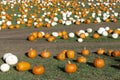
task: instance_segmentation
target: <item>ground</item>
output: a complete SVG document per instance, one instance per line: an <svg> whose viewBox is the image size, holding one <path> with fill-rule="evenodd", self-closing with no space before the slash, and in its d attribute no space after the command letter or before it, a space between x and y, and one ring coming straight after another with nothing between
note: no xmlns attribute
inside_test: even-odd
<svg viewBox="0 0 120 80"><path fill-rule="evenodd" d="M120 41L100 42L95 42L97 41L91 42L86 42L88 41L81 43L76 42L78 41L70 41L72 42L67 41L57 42L58 41L50 43L44 40L37 40L33 42L28 41L27 38L27 37L31 32L36 31L42 31L46 32L61 31L66 30L68 32L74 32L81 29L85 29L89 27L94 28L94 30L96 30L100 27L104 27L108 26L112 29L114 29L118 27L120 27L120 22L115 23L109 22L110 23L106 23L102 22L104 23L92 24L94 23L88 24L82 24L78 26L73 25L69 26L65 26L61 25L49 28L48 30L48 28L44 28L42 27L38 29L33 28L25 29L6 30L1 30L0 33L0 54L3 55L5 53L10 52L14 54L25 54L30 48L34 48L35 49L39 52L45 49L49 50L52 54L56 54L62 50L65 49L72 49L76 51L77 52L79 52L83 47L87 47L90 51L94 52L97 49L101 47L105 48L106 50L108 45L109 47L110 48L114 48L112 47L113 45L115 49L119 49L118 45L119 47L120 45Z"/></svg>

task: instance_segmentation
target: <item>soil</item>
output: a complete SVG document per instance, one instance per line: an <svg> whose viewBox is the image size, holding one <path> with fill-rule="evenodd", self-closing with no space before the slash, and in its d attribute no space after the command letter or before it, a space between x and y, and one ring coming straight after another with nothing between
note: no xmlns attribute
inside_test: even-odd
<svg viewBox="0 0 120 80"><path fill-rule="evenodd" d="M42 31L46 32L61 31L66 30L68 32L73 32L77 31L81 29L85 29L89 27L90 27L96 30L97 29L100 27L104 27L108 26L112 28L113 29L120 27L120 22L115 23L109 22L111 23L106 23L92 24L94 23L88 24L82 24L78 26L73 25L69 26L65 26L61 25L49 28L44 28L42 27L38 29L32 28L22 29L6 30L1 30L0 33L0 53L1 57L4 53L12 52L10 53L17 54L24 54L31 48L36 49L38 52L39 53L45 49L49 50L52 54L56 54L60 52L61 50L66 49L72 49L76 51L76 52L80 52L80 51L83 47L87 47L89 50L93 52L100 47L111 46L116 46L118 47L114 47L119 49L118 45L119 47L120 45L120 41L108 42L88 42L78 43L77 41L73 42L54 42L50 43L44 40L37 40L33 42L28 41L27 38L27 37L31 32L36 31Z"/></svg>

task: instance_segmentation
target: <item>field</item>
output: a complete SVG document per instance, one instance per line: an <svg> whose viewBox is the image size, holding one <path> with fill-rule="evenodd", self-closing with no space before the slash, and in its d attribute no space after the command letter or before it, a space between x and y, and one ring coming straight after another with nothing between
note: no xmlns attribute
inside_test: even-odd
<svg viewBox="0 0 120 80"><path fill-rule="evenodd" d="M117 22L106 22L96 23L96 24L92 22L88 24L82 23L79 25L73 24L69 25L65 25L59 24L55 26L53 26L49 28L43 27L37 28L33 27L33 25L32 23L32 27L25 27L26 24L20 24L21 28L19 29L13 29L9 28L9 25L7 28L0 31L0 58L1 56L0 64L2 64L6 61L3 60L3 55L6 53L12 53L18 57L19 61L24 61L29 62L31 66L29 70L25 71L17 71L16 69L16 65L13 65L11 66L9 71L4 73L5 72L0 71L1 80L119 80L120 78L120 73L119 71L120 67L119 62L120 64L120 57L117 57L109 56L106 54L108 50L112 49L113 50L120 50L120 35L117 39L113 39L110 34L106 37L107 36L102 36L98 39L94 39L92 38L92 34L97 32L96 31L101 27L105 27L109 26L111 28L110 29L114 30L118 28L120 28L120 22L119 18ZM48 42L45 38L39 39L35 39L37 40L30 42L32 41L27 40L27 37L33 32L44 31L42 32L49 33L61 31L65 31L64 30L69 33L71 32L75 32L79 30L85 30L88 28L92 28L93 30L93 32L89 34L90 35L86 38L85 38L83 42L78 42L77 39L79 37L70 38L70 37L66 40L62 39L59 37L58 37L52 42ZM57 54L61 52L63 50L73 50L75 51L75 55L74 59L72 59L66 58L65 60L61 61L56 58ZM82 56L81 51L85 46L89 51L91 53L87 56L85 56L87 60L87 62L85 63L78 63L76 59L77 59L78 56ZM67 65L68 61L77 65L77 71L74 73L66 73L64 69L66 63ZM45 73L41 75L34 75L32 72L32 68L36 65L43 65L45 69ZM102 68L95 68L93 64L94 60L95 59L99 57L105 60L105 66ZM37 57L32 59L27 56L27 52L32 48L35 49L37 52ZM50 52L51 54L50 58L45 59L40 56L40 52L46 50ZM103 55L99 55L95 52L100 48L101 48L105 50L105 52ZM14 25L17 25L15 24L17 23L13 22Z"/></svg>

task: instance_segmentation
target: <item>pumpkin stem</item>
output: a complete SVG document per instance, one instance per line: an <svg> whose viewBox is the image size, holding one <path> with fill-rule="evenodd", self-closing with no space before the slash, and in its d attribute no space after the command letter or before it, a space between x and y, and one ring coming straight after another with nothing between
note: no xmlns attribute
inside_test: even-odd
<svg viewBox="0 0 120 80"><path fill-rule="evenodd" d="M68 64L71 64L70 60L69 62L68 60Z"/></svg>

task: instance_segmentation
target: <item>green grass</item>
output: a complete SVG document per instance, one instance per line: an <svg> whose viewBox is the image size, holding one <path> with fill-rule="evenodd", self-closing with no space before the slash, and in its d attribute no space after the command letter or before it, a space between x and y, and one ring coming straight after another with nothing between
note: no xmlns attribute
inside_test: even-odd
<svg viewBox="0 0 120 80"><path fill-rule="evenodd" d="M71 59L67 59L63 61L60 61L55 58L54 57L54 56L49 57L51 58L45 59L44 59L39 56L38 55L35 59L31 59L24 55L19 55L19 61L26 61L30 63L31 65L31 69L32 69L33 66L38 65L43 65L45 68L45 73L41 75L33 75L31 72L31 70L29 71L25 71L21 72L16 71L15 66L11 66L11 67L10 71L9 71L5 73L0 72L1 80L119 80L120 78L120 72L117 70L119 70L115 65L119 63L120 59L118 58L111 57L104 55L102 55L100 56L94 53L90 53L90 55L86 57L87 59L87 63L77 63L76 60L77 56L81 55L78 53L76 53L76 57L72 60ZM71 62L76 64L78 68L77 72L69 74L65 72L64 71L64 67L68 60L72 61ZM104 68L98 69L93 66L93 62L96 57L100 57L104 59L105 60L105 64ZM0 64L4 63L3 62L1 59Z"/></svg>

